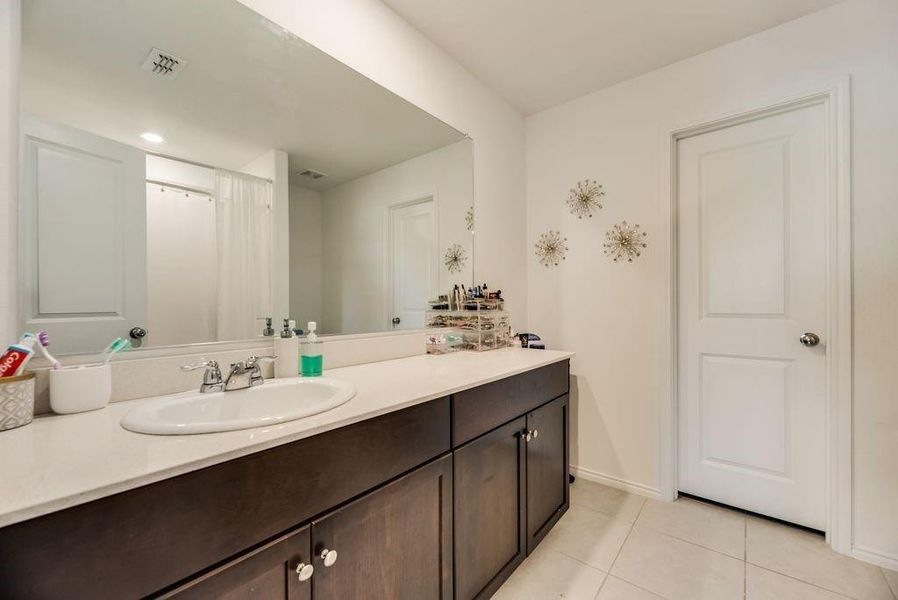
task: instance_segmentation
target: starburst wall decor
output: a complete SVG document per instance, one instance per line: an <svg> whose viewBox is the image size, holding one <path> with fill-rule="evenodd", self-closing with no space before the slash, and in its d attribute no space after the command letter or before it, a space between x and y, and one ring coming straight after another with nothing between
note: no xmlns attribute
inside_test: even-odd
<svg viewBox="0 0 898 600"><path fill-rule="evenodd" d="M567 238L562 237L559 231L550 230L540 235L535 247L539 263L546 267L557 266L561 261L565 260L568 249L567 242Z"/></svg>
<svg viewBox="0 0 898 600"><path fill-rule="evenodd" d="M615 262L621 261L625 259L629 263L641 255L641 250L647 247L645 240L647 234L641 231L638 224L631 225L625 221L614 225L613 228L606 233L606 241L604 244L604 253Z"/></svg>
<svg viewBox="0 0 898 600"><path fill-rule="evenodd" d="M571 213L581 219L585 216L590 218L593 216L593 212L602 208L601 198L605 195L603 187L594 180L587 180L578 181L575 187L570 190L567 203Z"/></svg>
<svg viewBox="0 0 898 600"><path fill-rule="evenodd" d="M462 271L467 260L466 250L461 245L454 243L447 248L444 257L444 264L450 273L458 273Z"/></svg>

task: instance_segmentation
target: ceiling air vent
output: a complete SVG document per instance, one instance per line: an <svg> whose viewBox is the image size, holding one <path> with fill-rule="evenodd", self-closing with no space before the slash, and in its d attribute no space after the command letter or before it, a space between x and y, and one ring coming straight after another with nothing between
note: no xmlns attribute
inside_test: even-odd
<svg viewBox="0 0 898 600"><path fill-rule="evenodd" d="M310 169L305 169L297 173L298 176L307 178L313 180L319 180L326 177L327 175L323 173Z"/></svg>
<svg viewBox="0 0 898 600"><path fill-rule="evenodd" d="M168 52L153 47L142 64L142 68L159 76L168 79L173 79L187 65L187 61Z"/></svg>

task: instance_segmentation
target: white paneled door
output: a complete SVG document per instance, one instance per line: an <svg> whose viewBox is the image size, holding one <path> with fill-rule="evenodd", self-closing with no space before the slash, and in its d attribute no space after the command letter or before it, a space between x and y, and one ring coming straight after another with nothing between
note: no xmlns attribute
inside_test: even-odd
<svg viewBox="0 0 898 600"><path fill-rule="evenodd" d="M146 327L146 237L145 154L138 149L68 127L25 118L21 124L20 239L20 327L26 331L47 330L54 353L99 352L116 337L127 337L132 326Z"/></svg>
<svg viewBox="0 0 898 600"><path fill-rule="evenodd" d="M425 324L425 311L429 306L428 301L437 293L438 277L437 216L433 199L429 198L419 202L392 207L390 211L392 306L391 327L399 329L423 328Z"/></svg>
<svg viewBox="0 0 898 600"><path fill-rule="evenodd" d="M826 323L827 191L825 108L815 104L678 140L678 335L679 427L678 486L681 491L821 530L826 528Z"/></svg>

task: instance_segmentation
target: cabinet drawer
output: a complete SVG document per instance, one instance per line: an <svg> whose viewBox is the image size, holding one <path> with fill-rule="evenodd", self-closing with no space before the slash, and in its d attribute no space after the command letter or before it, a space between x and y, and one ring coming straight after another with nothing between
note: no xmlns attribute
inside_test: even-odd
<svg viewBox="0 0 898 600"><path fill-rule="evenodd" d="M452 439L453 447L460 446L466 442L526 413L551 400L569 392L569 361L566 360L458 393L452 396L452 408L453 418Z"/></svg>

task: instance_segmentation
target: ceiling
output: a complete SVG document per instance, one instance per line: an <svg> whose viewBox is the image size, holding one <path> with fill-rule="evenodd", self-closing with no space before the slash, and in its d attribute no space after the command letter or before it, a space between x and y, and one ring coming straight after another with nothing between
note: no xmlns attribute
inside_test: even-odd
<svg viewBox="0 0 898 600"><path fill-rule="evenodd" d="M300 180L303 187L322 190L458 141L464 135L232 0L24 0L21 87L22 112L156 152L237 170L273 147L288 152L293 182L297 171L309 168L329 175L320 181ZM188 63L174 79L164 79L140 68L152 46L184 58ZM152 146L137 137L148 130L162 135L166 142Z"/></svg>
<svg viewBox="0 0 898 600"><path fill-rule="evenodd" d="M764 30L835 4L841 0L435 0L383 0L387 5L442 48L523 113L528 115Z"/></svg>

